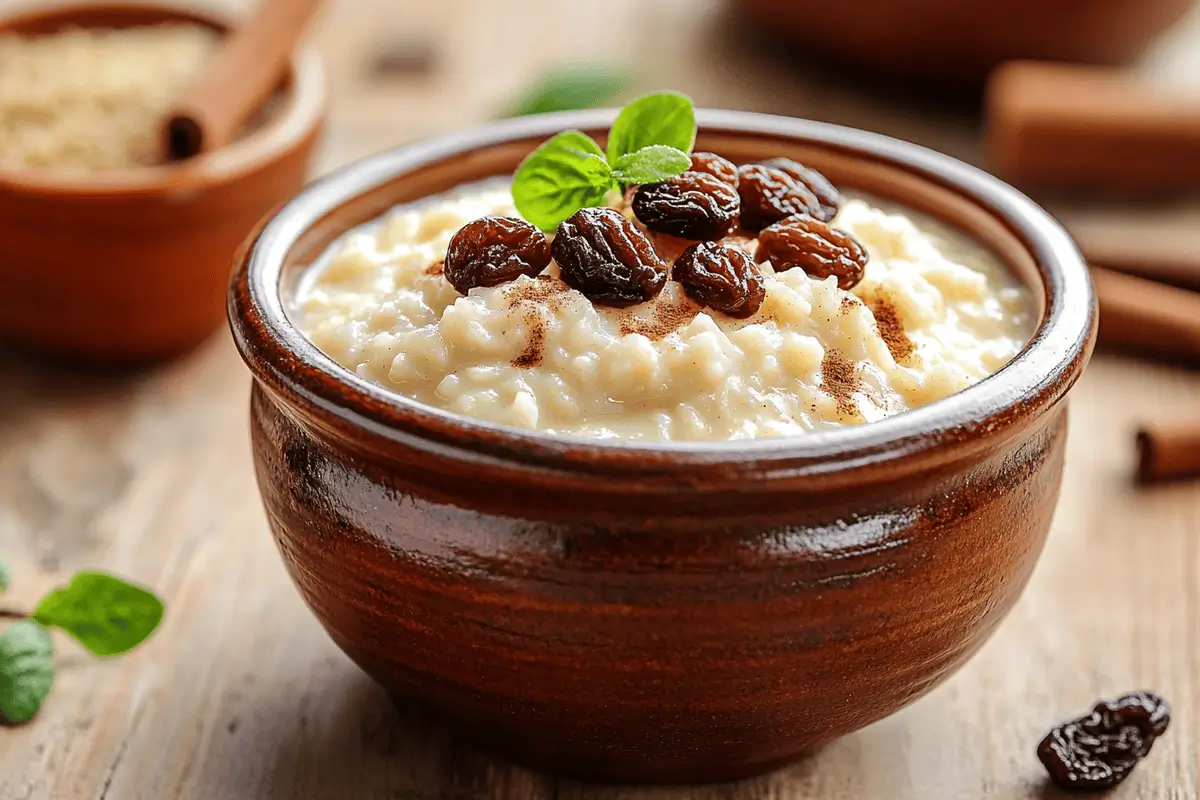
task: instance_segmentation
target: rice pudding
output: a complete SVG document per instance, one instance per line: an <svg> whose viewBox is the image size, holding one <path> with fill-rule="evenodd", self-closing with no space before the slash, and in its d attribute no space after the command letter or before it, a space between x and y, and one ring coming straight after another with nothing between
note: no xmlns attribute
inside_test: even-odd
<svg viewBox="0 0 1200 800"><path fill-rule="evenodd" d="M870 257L862 278L851 290L839 289L837 277L814 278L799 268L776 272L769 260L759 265L766 294L755 314L739 319L699 305L672 279L651 301L624 308L600 306L563 282L553 261L540 275L458 293L441 272L451 237L467 223L487 215L517 217L508 180L498 179L471 185L395 210L341 238L303 277L288 308L299 328L327 355L365 380L420 402L480 420L559 434L600 439L711 441L787 435L875 421L947 397L1001 369L1025 345L1036 322L1032 298L987 249L919 215L854 196L845 198L831 225L856 237ZM689 242L651 232L652 241L669 264ZM754 256L758 241L752 234L728 236L722 242ZM627 203L613 202L632 220Z"/></svg>

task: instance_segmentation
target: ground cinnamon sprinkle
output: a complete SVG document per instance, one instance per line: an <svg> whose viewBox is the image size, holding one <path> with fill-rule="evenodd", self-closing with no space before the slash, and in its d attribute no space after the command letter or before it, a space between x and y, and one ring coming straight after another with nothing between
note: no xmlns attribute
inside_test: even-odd
<svg viewBox="0 0 1200 800"><path fill-rule="evenodd" d="M521 282L506 290L505 298L511 309L523 304L526 306L525 321L529 331L527 342L523 351L511 361L513 367L525 369L537 366L542 362L545 353L546 325L540 309L544 307L553 311L557 310L565 294L570 289L560 279L547 275L538 275L533 283Z"/></svg>
<svg viewBox="0 0 1200 800"><path fill-rule="evenodd" d="M908 358L917 348L908 336L898 312L894 304L886 294L879 294L870 299L870 306L875 318L880 335L895 360L901 362Z"/></svg>
<svg viewBox="0 0 1200 800"><path fill-rule="evenodd" d="M660 299L656 302L649 318L635 316L632 312L626 313L619 322L621 335L639 334L653 341L657 341L669 335L690 322L699 314L700 308L689 300L683 299L677 303L667 302Z"/></svg>
<svg viewBox="0 0 1200 800"><path fill-rule="evenodd" d="M536 276L534 283L522 282L513 286L506 291L505 297L511 309L521 303L544 304L556 311L561 298L569 289L566 284L557 278L545 274Z"/></svg>
<svg viewBox="0 0 1200 800"><path fill-rule="evenodd" d="M537 308L531 306L527 310L525 320L528 330L528 336L526 345L523 351L511 361L512 367L524 369L530 368L540 365L545 353L545 340L546 336L545 325L540 312Z"/></svg>
<svg viewBox="0 0 1200 800"><path fill-rule="evenodd" d="M445 260L443 258L439 258L426 268L425 273L427 275L438 275L443 273Z"/></svg>
<svg viewBox="0 0 1200 800"><path fill-rule="evenodd" d="M845 416L859 416L859 410L853 395L860 389L860 382L854 364L845 357L839 350L831 349L826 351L822 363L822 379L821 388L836 400L838 412Z"/></svg>
<svg viewBox="0 0 1200 800"><path fill-rule="evenodd" d="M855 296L847 293L842 295L840 306L840 313L847 314L852 309L860 303Z"/></svg>

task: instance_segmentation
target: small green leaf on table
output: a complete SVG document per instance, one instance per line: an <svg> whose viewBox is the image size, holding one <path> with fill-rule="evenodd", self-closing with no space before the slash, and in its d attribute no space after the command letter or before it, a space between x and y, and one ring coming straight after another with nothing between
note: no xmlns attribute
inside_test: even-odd
<svg viewBox="0 0 1200 800"><path fill-rule="evenodd" d="M621 157L652 145L666 145L687 153L691 152L696 133L694 108L690 99L679 93L666 91L646 95L635 100L622 109L610 130L607 153L609 163L615 165Z"/></svg>
<svg viewBox="0 0 1200 800"><path fill-rule="evenodd" d="M689 169L691 165L691 157L686 153L673 147L664 145L650 145L631 153L627 153L619 157L613 165L612 173L615 180L626 185L657 183L664 181Z"/></svg>
<svg viewBox="0 0 1200 800"><path fill-rule="evenodd" d="M602 204L614 185L612 171L595 141L582 132L573 130L561 133L540 146L521 163L514 176L512 190L516 208L526 220L546 231L552 231L564 220L580 208Z"/></svg>
<svg viewBox="0 0 1200 800"><path fill-rule="evenodd" d="M96 656L110 656L127 652L143 642L157 627L163 616L163 603L152 592L103 573L81 572L74 576L68 586L54 590L44 598L33 616L41 625L57 627L67 632Z"/></svg>
<svg viewBox="0 0 1200 800"><path fill-rule="evenodd" d="M512 117L559 111L577 110L597 107L618 95L631 84L633 76L629 69L611 64L595 63L581 63L562 66L541 76L516 104L507 111L506 116Z"/></svg>
<svg viewBox="0 0 1200 800"><path fill-rule="evenodd" d="M24 723L35 715L50 692L54 680L53 643L46 629L33 620L22 620L8 627L0 636L0 717L11 723Z"/></svg>
<svg viewBox="0 0 1200 800"><path fill-rule="evenodd" d="M0 592L1 592L7 589L11 582L11 571L7 563L0 559Z"/></svg>

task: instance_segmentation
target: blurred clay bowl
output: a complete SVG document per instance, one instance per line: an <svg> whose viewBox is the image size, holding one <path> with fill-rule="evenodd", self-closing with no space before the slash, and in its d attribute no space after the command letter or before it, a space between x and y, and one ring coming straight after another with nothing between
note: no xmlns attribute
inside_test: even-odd
<svg viewBox="0 0 1200 800"><path fill-rule="evenodd" d="M326 106L325 80L317 54L301 50L294 55L275 108L265 123L227 147L182 163L116 171L62 174L40 169L0 169L0 338L34 349L86 362L125 362L157 359L181 353L200 343L223 322L228 277L239 248L258 221L302 188ZM42 36L69 27L120 28L174 21L197 22L221 31L228 30L231 20L161 4L124 2L51 6L0 17L0 30Z"/></svg>
<svg viewBox="0 0 1200 800"><path fill-rule="evenodd" d="M979 83L996 64L1011 59L1031 59L1114 65L1131 61L1194 6L1194 0L938 0L842 0L817 5L789 0L733 0L734 7L745 14L761 34L804 56L897 76L916 77L952 84Z"/></svg>

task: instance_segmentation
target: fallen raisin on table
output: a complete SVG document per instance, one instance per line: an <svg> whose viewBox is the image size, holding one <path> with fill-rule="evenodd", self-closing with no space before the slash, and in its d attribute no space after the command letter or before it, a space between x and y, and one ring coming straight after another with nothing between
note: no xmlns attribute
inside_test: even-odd
<svg viewBox="0 0 1200 800"><path fill-rule="evenodd" d="M796 181L804 185L819 201L819 212L813 215L822 221L827 222L833 219L838 213L841 203L841 196L835 186L820 172L787 158L774 158L760 163L766 166L780 170Z"/></svg>
<svg viewBox="0 0 1200 800"><path fill-rule="evenodd" d="M810 276L820 279L833 275L838 278L838 287L844 290L852 288L862 280L868 260L868 254L861 244L851 235L810 216L797 215L768 227L760 233L755 258L756 262L770 261L777 272L799 267Z"/></svg>
<svg viewBox="0 0 1200 800"><path fill-rule="evenodd" d="M736 318L747 318L757 312L764 301L766 292L763 277L757 265L742 251L712 242L702 242L686 249L674 263L673 278L680 283L688 296L699 303Z"/></svg>
<svg viewBox="0 0 1200 800"><path fill-rule="evenodd" d="M739 183L738 168L730 161L720 156L710 152L696 152L691 155L692 164L689 170L708 174L737 189Z"/></svg>
<svg viewBox="0 0 1200 800"><path fill-rule="evenodd" d="M1055 784L1064 789L1082 791L1108 789L1122 782L1141 759L1148 754L1156 738L1166 732L1170 719L1170 708L1164 700L1154 693L1137 691L1111 701L1099 701L1090 713L1059 725L1052 729L1037 747L1037 754Z"/></svg>
<svg viewBox="0 0 1200 800"><path fill-rule="evenodd" d="M633 198L632 209L636 217L649 229L692 240L712 240L722 238L729 230L740 208L739 194L732 186L706 173L688 171L662 182L641 185Z"/></svg>
<svg viewBox="0 0 1200 800"><path fill-rule="evenodd" d="M514 280L521 275L534 277L547 267L550 261L550 246L542 232L523 220L505 217L485 216L463 226L450 239L442 271L446 278L456 290L463 294L476 287L490 287Z"/></svg>
<svg viewBox="0 0 1200 800"><path fill-rule="evenodd" d="M667 280L666 265L645 235L620 213L610 208L588 207L582 209L560 224L552 244L552 254L560 269L563 280L597 304L621 307L647 302L661 291Z"/></svg>
<svg viewBox="0 0 1200 800"><path fill-rule="evenodd" d="M741 202L741 224L747 230L756 232L769 225L796 214L808 214L814 217L822 212L820 201L804 184L798 182L782 170L758 164L742 165L739 171L739 191Z"/></svg>

